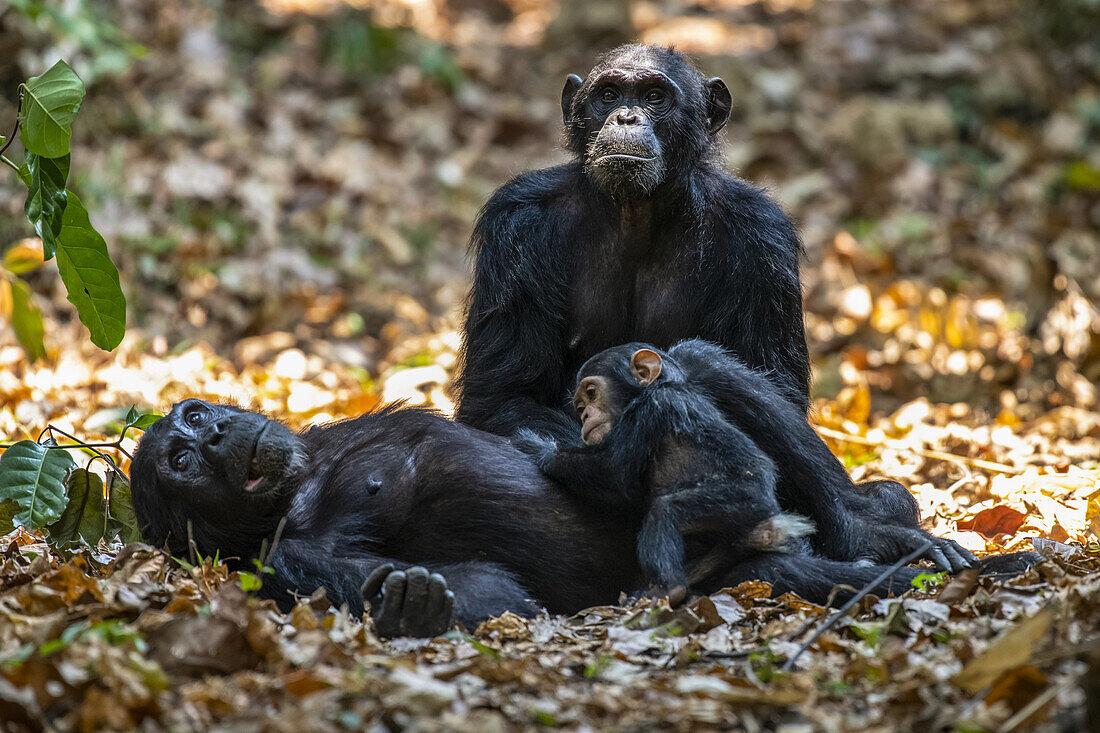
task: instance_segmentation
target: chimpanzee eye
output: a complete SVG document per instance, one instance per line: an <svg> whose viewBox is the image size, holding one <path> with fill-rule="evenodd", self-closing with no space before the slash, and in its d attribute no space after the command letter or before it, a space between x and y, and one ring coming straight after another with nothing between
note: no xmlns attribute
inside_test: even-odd
<svg viewBox="0 0 1100 733"><path fill-rule="evenodd" d="M665 96L661 90L657 89L653 89L647 93L645 98L647 102L652 103L659 103L664 100Z"/></svg>
<svg viewBox="0 0 1100 733"><path fill-rule="evenodd" d="M172 462L173 468L177 471L182 471L186 469L190 458L186 452L181 452L174 457Z"/></svg>
<svg viewBox="0 0 1100 733"><path fill-rule="evenodd" d="M605 87L602 91L601 96L602 100L606 102L612 102L616 100L619 96L617 91L612 87Z"/></svg>
<svg viewBox="0 0 1100 733"><path fill-rule="evenodd" d="M596 387L589 385L586 390L586 397L589 402L595 401L596 397Z"/></svg>

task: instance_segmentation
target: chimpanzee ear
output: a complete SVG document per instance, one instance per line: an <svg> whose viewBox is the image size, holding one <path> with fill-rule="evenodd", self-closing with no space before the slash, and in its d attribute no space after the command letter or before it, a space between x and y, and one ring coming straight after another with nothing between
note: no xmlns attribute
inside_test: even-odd
<svg viewBox="0 0 1100 733"><path fill-rule="evenodd" d="M577 74L570 74L567 78L561 94L561 102L563 117L563 123L568 124L571 117L571 103L577 91L583 84L583 80Z"/></svg>
<svg viewBox="0 0 1100 733"><path fill-rule="evenodd" d="M712 77L705 82L707 105L707 128L709 134L714 135L724 127L728 119L732 106L732 96L726 84L719 77Z"/></svg>
<svg viewBox="0 0 1100 733"><path fill-rule="evenodd" d="M642 386L649 385L660 376L662 369L662 357L654 351L649 349L640 349L631 356L631 371Z"/></svg>

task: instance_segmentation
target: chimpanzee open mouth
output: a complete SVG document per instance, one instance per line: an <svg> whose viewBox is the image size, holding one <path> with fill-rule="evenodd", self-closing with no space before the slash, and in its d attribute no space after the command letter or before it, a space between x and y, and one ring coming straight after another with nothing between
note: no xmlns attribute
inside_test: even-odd
<svg viewBox="0 0 1100 733"><path fill-rule="evenodd" d="M256 494L263 493L277 484L285 468L284 462L273 460L272 451L273 447L270 443L269 429L273 423L269 421L263 425L257 434L251 452L251 457L246 476L241 488L247 493ZM275 481L264 481L269 477Z"/></svg>
<svg viewBox="0 0 1100 733"><path fill-rule="evenodd" d="M254 454L250 464L248 473L243 488L246 492L254 492L264 477L263 471L259 463L257 456Z"/></svg>

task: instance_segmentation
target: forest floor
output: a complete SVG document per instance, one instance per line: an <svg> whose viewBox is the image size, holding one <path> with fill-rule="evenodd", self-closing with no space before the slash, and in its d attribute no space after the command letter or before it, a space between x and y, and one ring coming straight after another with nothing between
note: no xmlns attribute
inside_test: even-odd
<svg viewBox="0 0 1100 733"><path fill-rule="evenodd" d="M196 565L143 545L104 545L63 556L20 530L0 539L0 730L382 730L636 729L1070 731L1100 728L1100 237L1100 103L1087 50L1097 15L1086 3L712 2L668 2L634 3L627 18L639 38L683 46L730 85L737 105L723 152L743 176L770 186L804 231L807 326L815 365L814 424L856 479L892 477L911 487L930 530L980 553L1036 548L1048 559L1014 581L931 577L900 599L866 598L817 638L831 611L752 583L669 609L660 604L590 609L573 617L501 618L436 640L384 640L319 596L283 615L243 591L239 577L208 561ZM160 411L190 395L261 409L297 428L355 415L398 398L448 411L467 277L463 248L474 215L491 190L522 169L559 162L557 96L564 73L583 72L623 19L585 17L579 31L534 0L374 4L370 26L342 13L286 14L340 2L271 0L216 15L208 3L135 0L110 25L146 46L138 55L103 29L94 44L73 42L63 31L0 14L0 81L3 91L42 69L41 58L64 52L90 84L73 143L74 184L110 243L130 302L131 327L122 345L108 355L89 345L50 266L27 276L47 317L47 358L29 364L9 329L0 330L0 439L36 438L48 424L86 439L108 437L131 405ZM0 243L29 236L14 184L0 179ZM0 122L15 111L0 99Z"/></svg>

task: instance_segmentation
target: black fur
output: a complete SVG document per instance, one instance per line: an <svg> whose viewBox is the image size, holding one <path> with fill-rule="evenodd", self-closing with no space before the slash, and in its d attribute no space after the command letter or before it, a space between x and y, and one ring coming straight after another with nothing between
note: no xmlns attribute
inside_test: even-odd
<svg viewBox="0 0 1100 733"><path fill-rule="evenodd" d="M686 558L694 590L704 592L747 580L767 580L780 592L793 591L808 599L823 602L837 583L859 588L874 580L889 565L931 541L925 556L941 569L955 572L977 564L985 575L1005 576L1020 572L1039 559L1034 552L989 557L981 562L954 541L934 537L921 528L917 502L903 486L890 480L856 485L804 417L767 379L715 344L688 339L664 353L649 344L633 343L600 352L581 369L577 381L594 374L608 378L631 402L599 445L559 449L553 441L524 431L515 442L534 455L542 469L574 494L612 515L646 513L637 551L643 569L674 580ZM745 532L782 512L810 517L818 528L808 543L800 539L782 552L759 552L746 544ZM651 477L667 458L662 452L670 435L692 444L698 464L692 467L681 486L658 488L671 491L665 505L647 503L655 491ZM648 388L638 387L629 368L630 355L644 347L658 352L664 365L660 375ZM715 564L715 537L690 538L686 550L679 533L683 528L706 518L724 522L721 561ZM903 567L875 593L902 592L921 570Z"/></svg>
<svg viewBox="0 0 1100 733"><path fill-rule="evenodd" d="M740 429L773 460L779 469L776 490L782 509L809 517L818 529L811 541L817 553L836 560L892 563L931 539L934 544L927 557L943 569L957 571L973 565L975 556L953 541L934 538L922 529L916 502L905 488L893 481L879 481L856 487L841 464L809 424L802 410L787 400L763 376L717 345L695 339L679 343L668 352L695 387L710 399L725 418Z"/></svg>
<svg viewBox="0 0 1100 733"><path fill-rule="evenodd" d="M589 357L609 347L639 339L666 348L684 337L700 337L719 343L771 379L782 394L804 411L808 405L809 364L803 324L799 263L801 244L789 219L763 192L728 174L720 165L717 134L729 111L729 93L719 79L706 80L680 53L662 48L629 45L606 54L583 82L572 76L562 95L568 146L577 159L562 166L525 173L499 189L481 211L470 245L477 263L468 305L456 420L508 437L525 427L565 444L576 440L577 422L568 406L574 374ZM659 152L660 182L615 187L613 170L594 176L594 157L618 140L627 152ZM668 78L669 99L658 109L644 100L646 79L656 73ZM607 73L626 76L615 100L604 105L598 93ZM610 120L620 122L596 152L592 150ZM647 169L631 178L653 178Z"/></svg>
<svg viewBox="0 0 1100 733"><path fill-rule="evenodd" d="M774 530L782 512L776 499L776 466L744 433L724 419L708 398L687 381L677 362L664 353L660 374L644 387L630 370L632 354L651 345L634 343L605 350L585 363L577 378L598 377L609 398L606 404L615 422L599 444L559 449L549 443L536 455L541 470L582 499L608 511L642 516L637 549L644 580L660 593L689 584L683 534L696 535L694 544L707 549L718 548L716 562L725 567L755 554L756 531L769 522ZM528 441L537 441L535 434L523 434Z"/></svg>
<svg viewBox="0 0 1100 733"><path fill-rule="evenodd" d="M389 408L354 419L294 434L275 421L235 408L188 400L177 405L143 436L131 467L133 504L146 540L185 558L190 538L203 556L218 554L234 566L250 570L264 540L271 541L283 516L287 520L270 562L275 575L265 575L262 593L287 610L295 597L324 587L332 601L356 611L363 609L363 588L382 575L387 596L372 609L380 633L429 635L444 630L453 618L469 626L507 610L530 616L542 605L552 612L572 613L595 604L614 602L620 592L639 588L641 580L634 549L638 518L592 508L541 474L532 460L503 439L447 420L425 410ZM881 567L772 553L715 573L693 587L709 593L744 578L774 582L778 591L792 590L822 602L835 582L861 587L881 571ZM1026 559L997 566L1002 573L1023 569ZM916 571L910 568L896 576L902 588ZM185 453L184 469L174 468ZM454 596L444 604L443 589Z"/></svg>
<svg viewBox="0 0 1100 733"><path fill-rule="evenodd" d="M144 435L131 467L134 503L145 539L185 558L188 553L188 527L201 555L219 554L248 570L264 539L271 540L281 517L288 518L273 558L274 576L265 576L262 592L288 609L294 593L307 595L323 585L333 603L363 609L361 589L373 569L390 562L398 572L419 564L441 574L454 592L454 617L469 626L506 610L530 616L540 605L559 613L614 601L621 589L635 587L637 572L633 549L634 530L628 523L587 512L539 472L530 459L502 439L450 421L428 411L392 408L293 435L279 424L235 408L189 400L178 405ZM284 450L300 452L299 463L256 495L241 489L241 468L250 462L258 426L269 425L265 435L279 435ZM214 425L224 423L229 434L242 430L247 449L223 461L204 450ZM190 472L178 476L170 464L181 451L191 454ZM186 423L193 410L202 412L194 427Z"/></svg>

